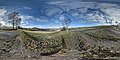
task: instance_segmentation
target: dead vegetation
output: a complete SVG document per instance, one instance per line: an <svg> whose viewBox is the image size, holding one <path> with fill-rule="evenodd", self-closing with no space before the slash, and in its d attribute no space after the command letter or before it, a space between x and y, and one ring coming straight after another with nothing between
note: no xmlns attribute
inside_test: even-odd
<svg viewBox="0 0 120 60"><path fill-rule="evenodd" d="M86 58L90 58L94 59L99 58L104 59L112 57L112 58L115 57L120 57L120 50L118 49L120 49L118 45L119 45L120 38L118 38L120 37L116 35L111 32L110 32L104 28L105 29L101 29L87 30L79 32L76 32L76 34L77 34L75 39L79 42L76 44L78 50L81 51L80 55L82 56L80 57ZM92 43L88 41L94 41ZM108 44L107 46L105 45ZM83 36L84 35L86 36ZM108 43L105 43L106 42Z"/></svg>
<svg viewBox="0 0 120 60"><path fill-rule="evenodd" d="M72 56L81 58L94 59L107 59L120 57L120 49L119 45L120 42L119 33L116 34L116 32L120 32L118 30L110 28L105 28L106 27L102 28L94 28L74 30L74 31L71 30L67 32L65 31L58 32L46 33L39 33L29 32L22 30L17 31L19 32L14 31L10 31L0 32L0 42L3 44L0 44L0 55L2 58L6 57L11 57L16 56L16 58L38 58L38 60L40 56L44 56L59 55L59 54L65 57L73 58L72 57Z"/></svg>
<svg viewBox="0 0 120 60"><path fill-rule="evenodd" d="M43 38L42 36L38 38L37 38L33 36L32 37L28 34L25 32L21 32L21 38L23 43L26 48L26 49L36 51L40 53L42 54L40 55L47 55L57 53L60 49L61 51L61 44L60 40L56 40L50 37L46 38ZM38 39L41 38L43 39ZM33 40L36 39L38 40Z"/></svg>

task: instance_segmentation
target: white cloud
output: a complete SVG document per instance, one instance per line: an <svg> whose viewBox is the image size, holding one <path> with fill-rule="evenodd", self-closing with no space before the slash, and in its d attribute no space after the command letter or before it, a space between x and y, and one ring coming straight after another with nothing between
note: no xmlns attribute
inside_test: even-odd
<svg viewBox="0 0 120 60"><path fill-rule="evenodd" d="M7 10L6 10L2 8L1 10L0 8L0 22L2 25L3 26L7 26L6 22L7 18L6 14L7 12Z"/></svg>
<svg viewBox="0 0 120 60"><path fill-rule="evenodd" d="M109 14L111 19L113 20L112 23L113 24L117 24L115 23L116 21L120 23L120 9L116 8L108 8L104 10Z"/></svg>
<svg viewBox="0 0 120 60"><path fill-rule="evenodd" d="M0 21L0 22L2 25L3 27L5 24L5 22L4 21Z"/></svg>
<svg viewBox="0 0 120 60"><path fill-rule="evenodd" d="M60 20L64 20L65 18L62 14L59 18Z"/></svg>
<svg viewBox="0 0 120 60"><path fill-rule="evenodd" d="M33 16L25 15L21 15L20 17L23 21L28 20L35 20L39 22L48 22L48 20L39 18L37 18Z"/></svg>
<svg viewBox="0 0 120 60"><path fill-rule="evenodd" d="M54 6L47 6L46 8L45 6L41 12L47 16L52 17L57 16L63 12L62 10Z"/></svg>
<svg viewBox="0 0 120 60"><path fill-rule="evenodd" d="M0 16L5 16L5 13L8 12L4 9L0 9Z"/></svg>
<svg viewBox="0 0 120 60"><path fill-rule="evenodd" d="M55 22L56 23L60 23L57 19Z"/></svg>
<svg viewBox="0 0 120 60"><path fill-rule="evenodd" d="M53 2L48 2L48 4L60 4L66 2L64 1L51 1Z"/></svg>
<svg viewBox="0 0 120 60"><path fill-rule="evenodd" d="M28 27L26 26L31 27L35 27L33 26L27 26L31 24L31 22L29 21L34 20L37 22L46 23L48 22L48 20L39 18L33 17L35 16L24 15L20 15L21 20L22 18L21 25L23 27Z"/></svg>
<svg viewBox="0 0 120 60"><path fill-rule="evenodd" d="M28 10L32 9L29 7L24 7L24 9Z"/></svg>
<svg viewBox="0 0 120 60"><path fill-rule="evenodd" d="M115 21L118 21L120 24L120 5L119 4L105 3L93 2L95 1L91 2L85 2L78 0L73 0L75 1L71 0L66 0L62 1L61 2L59 1L51 2L47 3L54 6L58 6L55 8L59 7L63 9L64 10L68 11L69 13L69 9L70 10L72 9L76 11L71 12L72 16L77 17L75 16L80 17L88 20L85 20L86 24L88 22L99 22L97 23L101 24L105 25L104 24L106 25L106 23L107 25L106 20L109 22L111 22L111 19L112 21L113 19L112 24L115 24ZM109 16L106 15L99 11L98 10L95 15L94 12L90 12L88 15L89 10L88 12L88 8L95 9L99 9L105 13L109 15ZM59 18L60 20L64 20L66 18L64 16L60 15ZM50 14L52 15L56 12L54 10L51 10L55 12ZM85 14L88 16L83 15ZM76 9L79 8L78 10ZM106 19L105 18L106 16ZM109 24L111 23L108 23Z"/></svg>

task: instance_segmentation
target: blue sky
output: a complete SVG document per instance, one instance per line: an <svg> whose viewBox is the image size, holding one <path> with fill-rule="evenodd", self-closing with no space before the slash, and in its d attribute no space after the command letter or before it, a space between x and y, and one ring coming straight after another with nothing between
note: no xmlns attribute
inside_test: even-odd
<svg viewBox="0 0 120 60"><path fill-rule="evenodd" d="M21 26L24 27L31 27L48 28L57 28L62 27L62 20L66 19L68 18L72 20L70 27L80 27L89 26L106 25L115 24L115 20L116 21L120 22L120 0L0 0L0 24L1 22L3 26L5 25L9 26L6 23L7 17L5 17L8 12L15 12L13 11L19 12L20 16L22 19Z"/></svg>

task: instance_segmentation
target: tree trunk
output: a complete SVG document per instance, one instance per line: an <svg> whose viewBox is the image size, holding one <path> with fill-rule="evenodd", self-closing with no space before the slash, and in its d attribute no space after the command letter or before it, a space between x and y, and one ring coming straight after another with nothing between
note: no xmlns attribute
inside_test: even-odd
<svg viewBox="0 0 120 60"><path fill-rule="evenodd" d="M16 31L18 28L18 24L17 23L18 21L17 20L15 21L16 27Z"/></svg>
<svg viewBox="0 0 120 60"><path fill-rule="evenodd" d="M16 31L17 29L17 23L16 25Z"/></svg>
<svg viewBox="0 0 120 60"><path fill-rule="evenodd" d="M14 28L14 19L13 21L13 30Z"/></svg>

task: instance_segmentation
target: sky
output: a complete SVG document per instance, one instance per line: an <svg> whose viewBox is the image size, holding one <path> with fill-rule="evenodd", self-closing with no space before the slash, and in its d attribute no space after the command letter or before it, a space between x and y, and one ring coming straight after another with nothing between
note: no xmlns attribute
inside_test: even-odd
<svg viewBox="0 0 120 60"><path fill-rule="evenodd" d="M82 27L91 26L106 25L110 25L115 24L116 20L118 22L120 22L120 0L0 0L0 22L2 25L3 26L10 26L10 24L7 24L7 19L8 21L7 14L9 12L19 12L20 16L19 16L22 20L20 26L25 27L30 27L47 28L58 28L62 27L62 21L68 18L72 21L69 27Z"/></svg>

